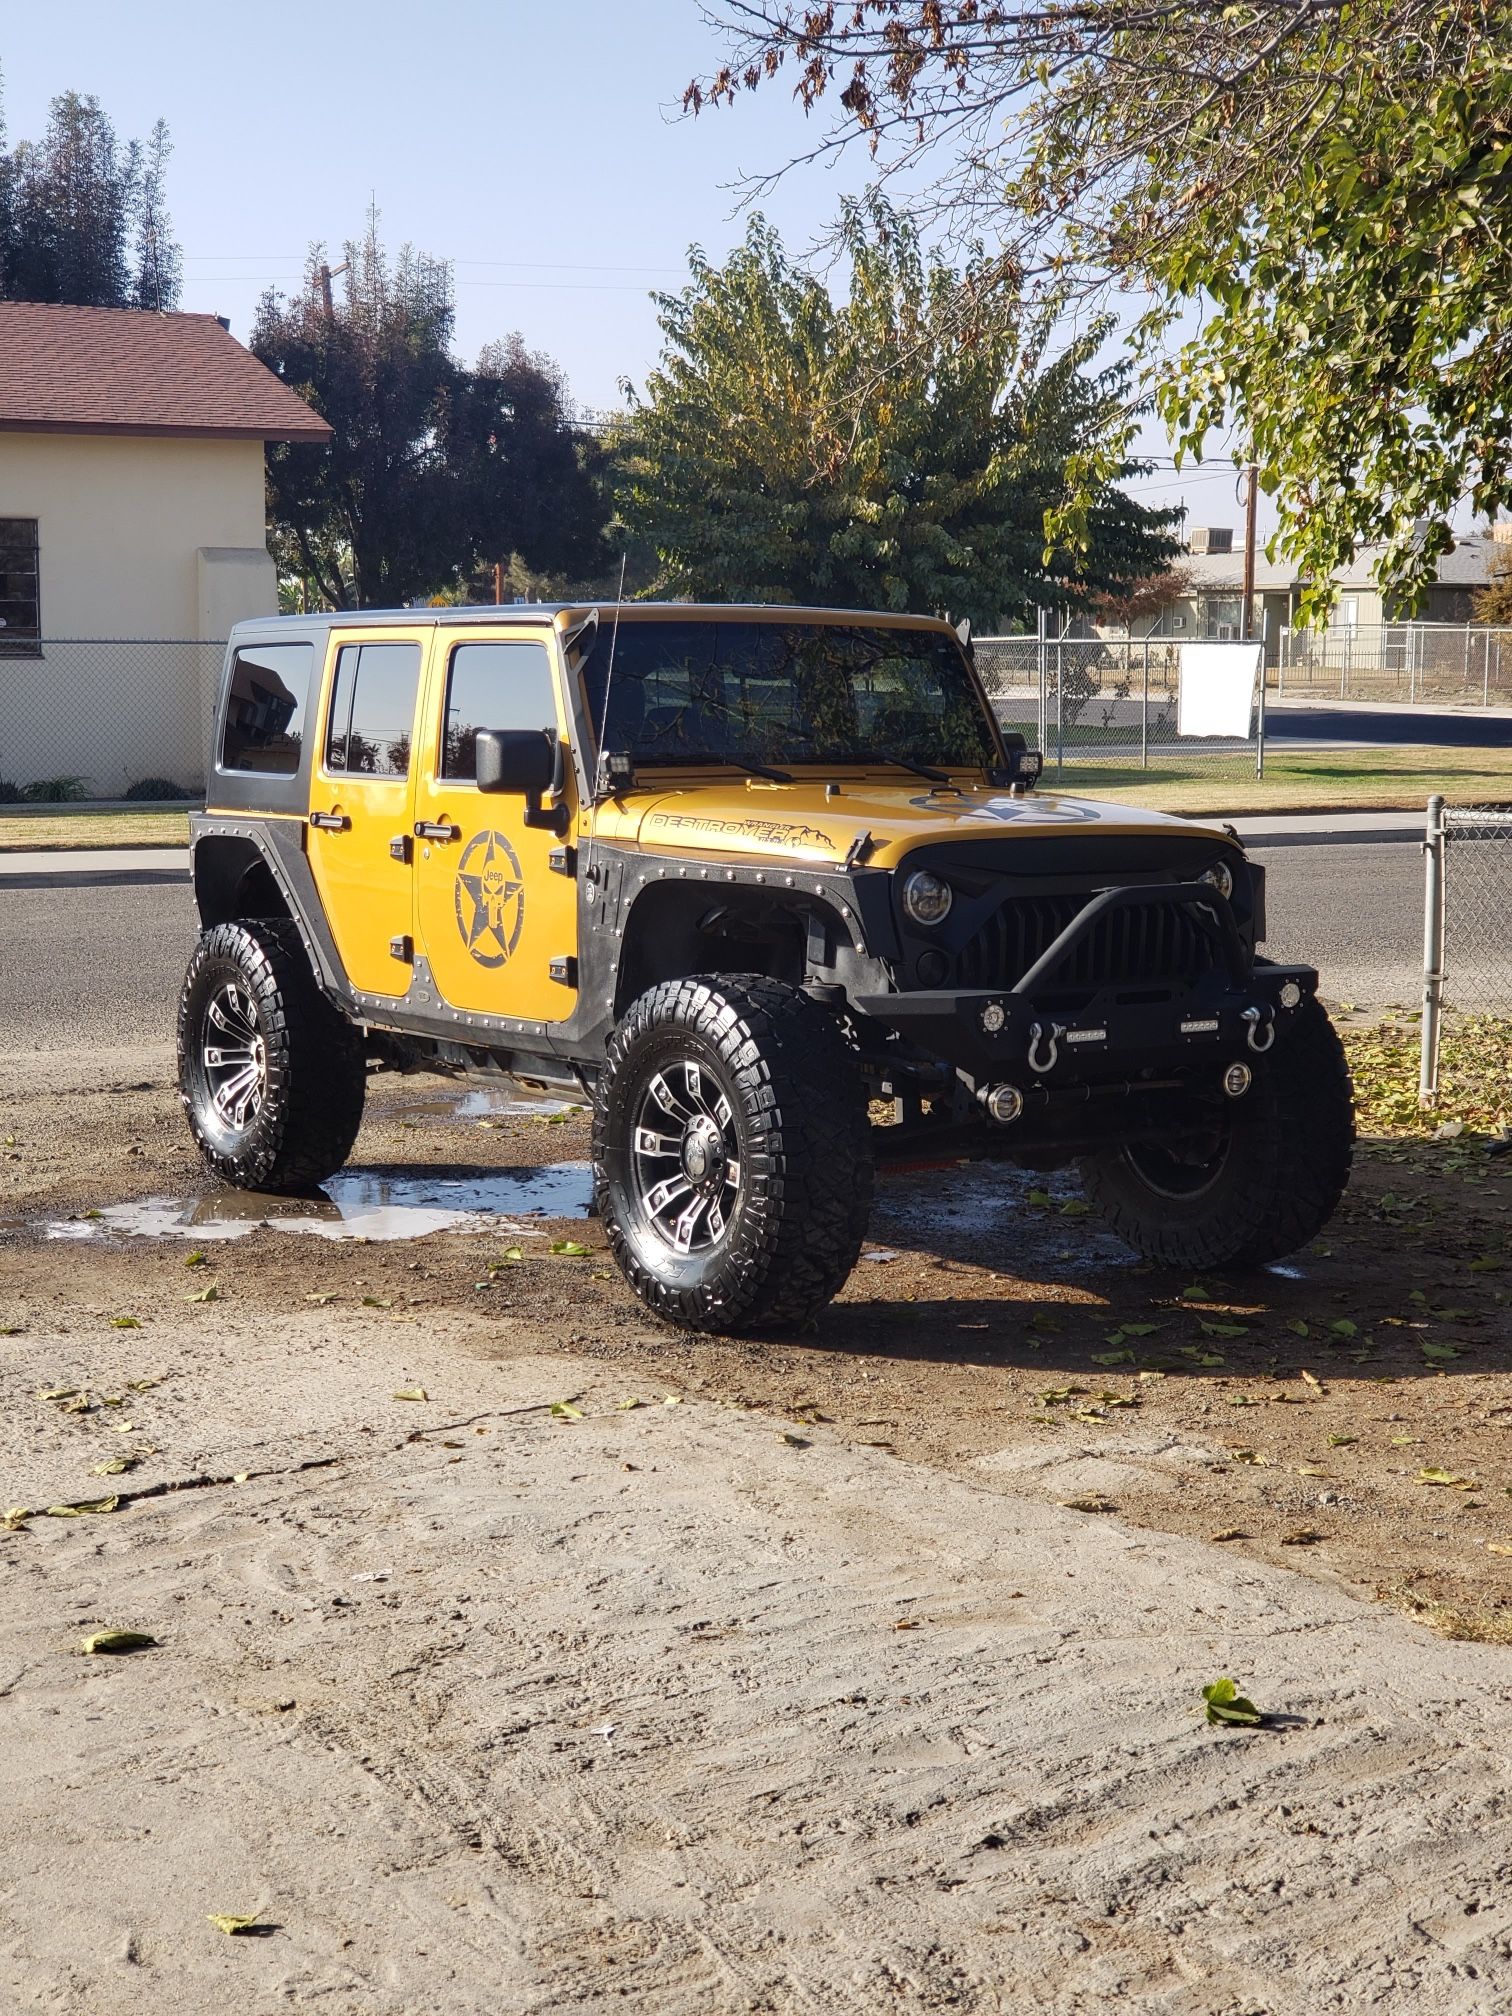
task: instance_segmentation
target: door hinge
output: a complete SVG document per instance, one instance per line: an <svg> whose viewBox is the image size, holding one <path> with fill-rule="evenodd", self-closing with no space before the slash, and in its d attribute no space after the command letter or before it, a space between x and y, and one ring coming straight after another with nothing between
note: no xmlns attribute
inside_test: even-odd
<svg viewBox="0 0 1512 2016"><path fill-rule="evenodd" d="M569 844L549 850L548 865L552 871L571 878L576 877L577 867L577 849Z"/></svg>
<svg viewBox="0 0 1512 2016"><path fill-rule="evenodd" d="M549 963L549 974L551 979L575 990L578 986L578 958L570 955L551 959Z"/></svg>
<svg viewBox="0 0 1512 2016"><path fill-rule="evenodd" d="M391 858L400 863L407 863L411 861L412 847L410 836L405 834L391 836L388 847Z"/></svg>
<svg viewBox="0 0 1512 2016"><path fill-rule="evenodd" d="M403 963L412 964L414 956L413 939L407 934L401 934L389 938L389 951L392 958Z"/></svg>

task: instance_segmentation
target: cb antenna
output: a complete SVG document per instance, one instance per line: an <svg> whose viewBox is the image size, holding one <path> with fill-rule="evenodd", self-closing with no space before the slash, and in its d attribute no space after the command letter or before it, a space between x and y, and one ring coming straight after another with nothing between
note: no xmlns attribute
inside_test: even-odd
<svg viewBox="0 0 1512 2016"><path fill-rule="evenodd" d="M606 677L600 732L599 797L611 795L613 791L622 788L631 781L632 771L628 753L614 757L605 745L609 718L609 708L629 548L622 551L622 562L611 636L611 646Z"/></svg>

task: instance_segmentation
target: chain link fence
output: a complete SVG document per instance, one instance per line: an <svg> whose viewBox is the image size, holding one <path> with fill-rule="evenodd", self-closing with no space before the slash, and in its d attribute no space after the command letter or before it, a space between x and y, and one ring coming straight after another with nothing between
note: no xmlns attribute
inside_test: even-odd
<svg viewBox="0 0 1512 2016"><path fill-rule="evenodd" d="M160 782L194 797L204 790L211 719L225 646L223 641L168 639L134 640L48 639L20 654L0 655L0 800L121 799L135 786Z"/></svg>
<svg viewBox="0 0 1512 2016"><path fill-rule="evenodd" d="M1396 702L1450 701L1461 704L1512 705L1512 629L1484 625L1414 622L1376 625L1335 624L1321 631L1283 629L1277 640L1277 659L1269 675L1277 693L1304 698Z"/></svg>
<svg viewBox="0 0 1512 2016"><path fill-rule="evenodd" d="M1162 772L1221 761L1235 769L1258 767L1263 722L1257 707L1248 737L1197 737L1178 734L1182 641L1161 638L1109 640L1022 636L993 636L974 639L977 668L1002 724L1044 752L1046 778L1061 783L1083 766Z"/></svg>
<svg viewBox="0 0 1512 2016"><path fill-rule="evenodd" d="M1444 1009L1500 1015L1512 1014L1512 806L1450 807L1437 795L1429 800L1425 843L1424 976L1420 1094L1424 1104L1432 1104L1438 1092L1440 1039Z"/></svg>

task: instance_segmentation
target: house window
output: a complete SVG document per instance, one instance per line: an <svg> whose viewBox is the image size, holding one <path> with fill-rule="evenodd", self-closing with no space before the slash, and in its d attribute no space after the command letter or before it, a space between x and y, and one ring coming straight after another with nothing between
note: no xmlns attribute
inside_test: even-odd
<svg viewBox="0 0 1512 2016"><path fill-rule="evenodd" d="M0 626L0 656L40 656L38 525L36 519L0 519Z"/></svg>
<svg viewBox="0 0 1512 2016"><path fill-rule="evenodd" d="M420 659L419 644L389 641L343 647L339 653L328 729L326 770L384 777L403 777L408 774Z"/></svg>
<svg viewBox="0 0 1512 2016"><path fill-rule="evenodd" d="M1352 629L1359 626L1359 598L1353 595L1341 598L1339 609L1339 620L1343 626Z"/></svg>
<svg viewBox="0 0 1512 2016"><path fill-rule="evenodd" d="M1241 619L1241 597L1207 597L1204 606L1205 632L1208 637L1226 641L1238 636Z"/></svg>

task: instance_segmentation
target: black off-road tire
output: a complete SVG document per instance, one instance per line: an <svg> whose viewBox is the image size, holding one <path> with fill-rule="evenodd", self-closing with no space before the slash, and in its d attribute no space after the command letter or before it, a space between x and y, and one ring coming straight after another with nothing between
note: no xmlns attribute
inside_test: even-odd
<svg viewBox="0 0 1512 2016"><path fill-rule="evenodd" d="M1079 1166L1084 1190L1115 1232L1142 1256L1163 1265L1193 1270L1254 1267L1274 1261L1308 1244L1331 1219L1349 1179L1355 1133L1351 1079L1342 1045L1324 1010L1314 999L1299 1009L1292 1027L1264 1057L1254 1059L1254 1081L1247 1095L1226 1105L1223 1146L1207 1172L1183 1172L1158 1150L1122 1149L1083 1159ZM1183 1182L1202 1185L1180 1195Z"/></svg>
<svg viewBox="0 0 1512 2016"><path fill-rule="evenodd" d="M177 1023L180 1096L201 1155L218 1178L239 1188L300 1195L316 1188L345 1164L360 1128L365 1094L365 1051L360 1035L325 999L318 987L296 928L289 920L227 922L202 933L186 973ZM242 1024L250 1033L244 1046L253 1060L240 1074L261 1072L260 1090L244 1112L217 1110L215 1095L238 1071L234 1064L211 1069L205 1054L219 1039L242 1035ZM216 1027L216 1009L235 1028Z"/></svg>
<svg viewBox="0 0 1512 2016"><path fill-rule="evenodd" d="M807 1323L841 1288L858 1258L870 1214L874 1176L866 1098L854 1059L831 1012L788 985L758 974L687 977L655 986L633 1003L613 1035L594 1101L593 1162L596 1205L612 1251L636 1295L658 1315L685 1327L729 1333ZM659 1075L685 1073L690 1063L701 1073L706 1106L716 1111L721 1090L731 1109L725 1132L741 1166L739 1189L724 1196L725 1230L699 1251L678 1252L650 1213L636 1123ZM681 1122L661 1121L670 1140Z"/></svg>

